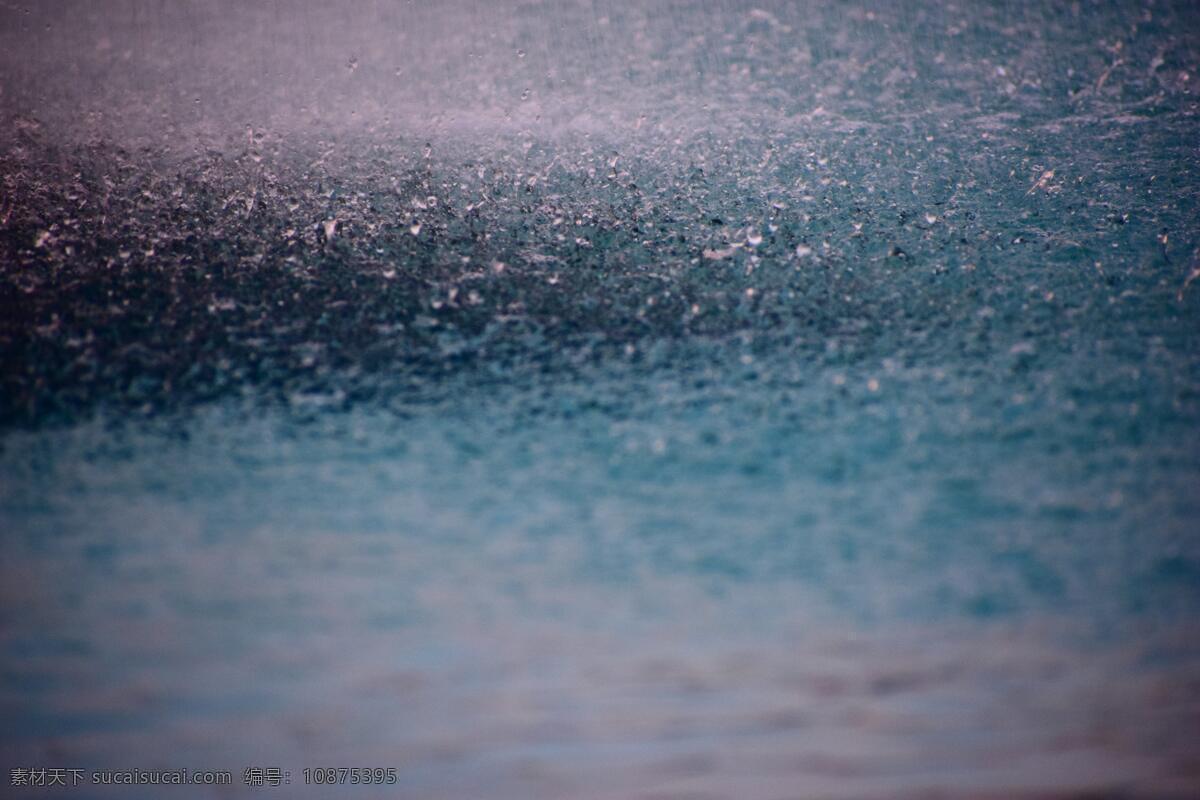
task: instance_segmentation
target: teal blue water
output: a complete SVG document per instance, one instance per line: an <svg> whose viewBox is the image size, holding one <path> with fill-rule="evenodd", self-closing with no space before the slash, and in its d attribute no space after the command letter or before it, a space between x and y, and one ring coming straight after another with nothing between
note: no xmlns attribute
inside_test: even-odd
<svg viewBox="0 0 1200 800"><path fill-rule="evenodd" d="M409 412L327 411L308 421L216 409L178 420L9 436L4 457L5 741L21 762L54 760L93 767L127 764L241 769L259 762L292 770L318 765L399 765L401 796L466 796L486 784L499 796L618 796L651 788L764 796L798 787L845 797L981 785L1014 792L1120 786L1186 791L1196 699L1195 451L1189 431L1142 423L1121 403L1120 437L1106 447L1062 421L1045 394L1014 402L1009 385L938 367L813 368L777 349L746 362L729 352L665 346L650 364L605 364L570 376L513 375L500 386L457 385L453 396Z"/></svg>
<svg viewBox="0 0 1200 800"><path fill-rule="evenodd" d="M184 4L152 13L132 4L59 16L0 11L6 127L0 145L0 766L32 768L231 770L234 787L174 789L180 797L330 796L304 780L305 767L396 767L395 785L339 789L354 796L431 798L1194 797L1200 778L1200 152L1200 19L1191 4L675 4L661 10L609 2L575 5L449 3L443 12L367 2L353 15L300 3L294 13ZM286 769L288 788L245 787L245 767ZM60 796L161 797L157 790L89 786Z"/></svg>

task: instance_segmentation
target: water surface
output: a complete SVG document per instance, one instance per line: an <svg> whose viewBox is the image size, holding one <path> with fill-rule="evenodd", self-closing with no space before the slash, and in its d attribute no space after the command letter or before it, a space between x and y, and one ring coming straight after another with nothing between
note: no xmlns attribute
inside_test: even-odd
<svg viewBox="0 0 1200 800"><path fill-rule="evenodd" d="M355 7L63 6L0 11L6 132L0 135L0 749L5 767L231 769L236 787L178 795L329 794L303 784L304 767L396 766L396 787L344 789L360 797L1188 797L1198 789L1200 705L1200 287L1196 81L1200 71L1200 18L1189 3L926 6L682 3L647 9L618 3ZM288 769L289 789L250 789L239 780L248 765ZM71 796L131 796L90 787Z"/></svg>

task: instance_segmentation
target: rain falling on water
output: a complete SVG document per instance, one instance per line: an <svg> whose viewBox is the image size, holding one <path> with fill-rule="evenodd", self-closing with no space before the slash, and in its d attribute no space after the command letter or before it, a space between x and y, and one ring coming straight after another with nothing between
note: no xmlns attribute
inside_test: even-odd
<svg viewBox="0 0 1200 800"><path fill-rule="evenodd" d="M392 783L338 788L356 797L1190 797L1198 787L1200 704L1200 212L1200 10L1190 3L407 2L241 4L226 2L6 4L0 11L0 775L12 793L15 768L232 770L233 787L178 787L180 797L252 796L246 766L288 770L287 796L330 796L306 767L391 767ZM89 787L84 796L160 797L161 787Z"/></svg>

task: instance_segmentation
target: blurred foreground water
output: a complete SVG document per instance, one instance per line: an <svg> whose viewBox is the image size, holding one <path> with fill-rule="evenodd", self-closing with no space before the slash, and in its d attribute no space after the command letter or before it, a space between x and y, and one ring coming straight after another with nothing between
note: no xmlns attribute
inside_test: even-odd
<svg viewBox="0 0 1200 800"><path fill-rule="evenodd" d="M304 767L397 766L397 785L338 789L362 797L1189 797L1200 787L1200 153L1200 14L1190 3L881 5L677 3L651 8L617 3L286 6L58 4L0 11L3 131L0 146L0 761L12 767L231 769L238 785L225 789L72 790L63 796L330 796L328 787L303 787ZM286 768L292 785L271 790L240 785L245 766Z"/></svg>

